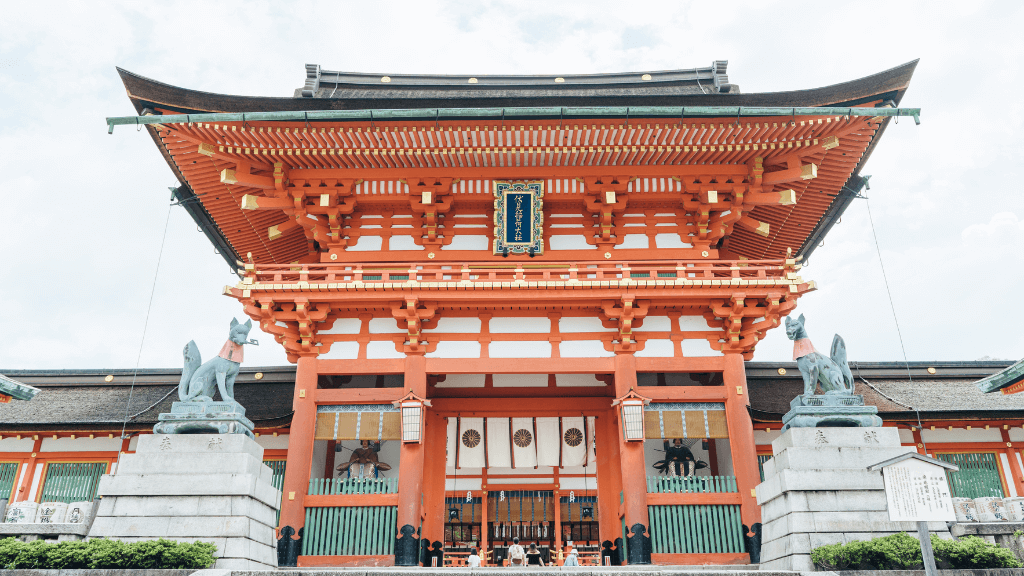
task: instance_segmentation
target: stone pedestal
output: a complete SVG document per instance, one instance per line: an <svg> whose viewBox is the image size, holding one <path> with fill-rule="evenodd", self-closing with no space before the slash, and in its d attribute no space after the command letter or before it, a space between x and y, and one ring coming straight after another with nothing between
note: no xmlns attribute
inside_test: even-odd
<svg viewBox="0 0 1024 576"><path fill-rule="evenodd" d="M173 402L171 413L161 413L158 417L158 422L154 427L154 433L159 434L244 434L254 439L254 423L245 417L245 408L235 401L190 401L188 402Z"/></svg>
<svg viewBox="0 0 1024 576"><path fill-rule="evenodd" d="M840 427L882 427L882 421L877 415L877 406L865 406L862 395L837 394L806 394L798 396L791 401L791 409L783 417L783 431L793 428Z"/></svg>
<svg viewBox="0 0 1024 576"><path fill-rule="evenodd" d="M815 570L809 556L812 549L822 545L864 540L901 532L916 535L916 522L889 522L882 471L868 471L866 467L915 450L901 445L897 429L890 427L827 428L790 428L772 443L773 458L763 464L765 481L756 488L757 501L762 507L762 540L760 569L765 570ZM929 529L943 537L950 538L945 522L929 522Z"/></svg>
<svg viewBox="0 0 1024 576"><path fill-rule="evenodd" d="M150 540L162 538L186 542L200 541L213 542L217 547L215 568L236 570L277 569L277 556L274 529L280 492L272 486L272 470L262 463L263 448L245 434L155 434L140 436L136 454L123 454L116 474L102 476L97 493L103 497L88 535L128 541Z"/></svg>

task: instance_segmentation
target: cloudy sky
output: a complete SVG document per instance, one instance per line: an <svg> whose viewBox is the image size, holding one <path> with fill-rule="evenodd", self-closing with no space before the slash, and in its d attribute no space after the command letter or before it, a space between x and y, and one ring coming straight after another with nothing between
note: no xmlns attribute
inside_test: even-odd
<svg viewBox="0 0 1024 576"><path fill-rule="evenodd" d="M1022 152L1022 4L1013 2L709 2L418 2L171 2L5 3L0 34L0 368L134 368L141 344L142 367L180 367L182 345L194 337L204 355L213 354L224 340L231 315L243 316L236 301L219 295L222 286L237 280L181 207L168 209L173 176L147 135L125 127L107 136L103 118L134 114L113 67L117 66L175 85L218 93L288 97L304 81L304 63L317 63L329 69L381 73L552 74L663 70L709 65L714 59L728 59L730 80L747 92L812 88L857 78L918 58L922 59L903 105L924 109L920 127L908 119L890 127L864 172L871 175L870 206L907 354L911 360L1017 359L1024 355L1019 304L1024 293L1024 202L1019 177ZM811 337L823 350L837 331L845 337L852 361L902 360L902 353L868 219L867 202L858 199L817 250L803 274L821 287L800 301ZM284 364L281 348L254 328L263 345L247 350L248 365ZM756 360L788 360L792 345L779 329L757 348ZM166 218L170 219L151 309L149 305Z"/></svg>

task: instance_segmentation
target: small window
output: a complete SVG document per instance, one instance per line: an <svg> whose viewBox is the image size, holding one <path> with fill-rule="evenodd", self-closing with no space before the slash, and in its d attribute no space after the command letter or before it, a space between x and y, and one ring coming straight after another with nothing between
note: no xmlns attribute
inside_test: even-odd
<svg viewBox="0 0 1024 576"><path fill-rule="evenodd" d="M365 281L382 280L382 275L380 274L370 275L365 274L361 277Z"/></svg>
<svg viewBox="0 0 1024 576"><path fill-rule="evenodd" d="M997 458L995 453L949 453L935 455L937 459L951 463L959 467L959 472L947 471L952 497L974 498L985 497L997 497L1001 498L1005 496Z"/></svg>
<svg viewBox="0 0 1024 576"><path fill-rule="evenodd" d="M91 462L87 463L48 463L44 483L40 496L39 502L59 502L70 503L84 501L90 501L95 499L100 478L107 470L108 463L104 462Z"/></svg>
<svg viewBox="0 0 1024 576"><path fill-rule="evenodd" d="M0 463L0 499L11 499L13 488L17 478L17 474L19 467L19 463L15 462L10 462L6 463Z"/></svg>
<svg viewBox="0 0 1024 576"><path fill-rule="evenodd" d="M650 276L650 272L631 272L630 277L633 278L649 278Z"/></svg>

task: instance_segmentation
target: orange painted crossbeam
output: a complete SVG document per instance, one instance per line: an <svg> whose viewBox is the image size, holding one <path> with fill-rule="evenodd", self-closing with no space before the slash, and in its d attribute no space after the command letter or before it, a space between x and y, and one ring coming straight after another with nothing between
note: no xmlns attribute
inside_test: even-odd
<svg viewBox="0 0 1024 576"><path fill-rule="evenodd" d="M342 556L338 555L312 556L297 556L297 567L387 567L394 566L394 555L360 555Z"/></svg>
<svg viewBox="0 0 1024 576"><path fill-rule="evenodd" d="M649 506L660 505L739 505L742 501L741 495L737 493L647 493L647 503Z"/></svg>
<svg viewBox="0 0 1024 576"><path fill-rule="evenodd" d="M307 507L353 507L376 506L396 506L398 503L398 494L351 494L347 495L307 495L304 499L304 505Z"/></svg>
<svg viewBox="0 0 1024 576"><path fill-rule="evenodd" d="M651 556L653 564L657 565L672 566L693 566L716 565L742 565L749 564L750 560L750 556L745 553L720 553L698 554L660 554L656 553Z"/></svg>

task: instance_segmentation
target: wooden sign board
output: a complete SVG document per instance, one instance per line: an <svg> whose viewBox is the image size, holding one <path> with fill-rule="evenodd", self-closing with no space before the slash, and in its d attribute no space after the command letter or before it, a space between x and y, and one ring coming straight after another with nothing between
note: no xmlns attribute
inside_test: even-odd
<svg viewBox="0 0 1024 576"><path fill-rule="evenodd" d="M496 255L508 253L521 254L526 253L543 254L543 181L495 181L494 185L495 203L495 228L493 252Z"/></svg>
<svg viewBox="0 0 1024 576"><path fill-rule="evenodd" d="M925 461L914 459L908 459L882 468L890 521L916 521L920 522L937 521L955 521L956 517L948 484L945 469Z"/></svg>

